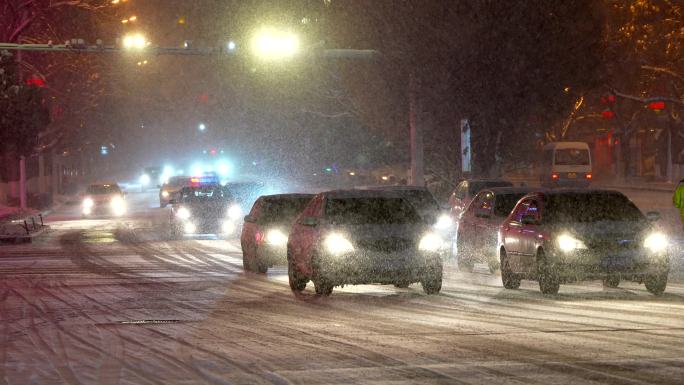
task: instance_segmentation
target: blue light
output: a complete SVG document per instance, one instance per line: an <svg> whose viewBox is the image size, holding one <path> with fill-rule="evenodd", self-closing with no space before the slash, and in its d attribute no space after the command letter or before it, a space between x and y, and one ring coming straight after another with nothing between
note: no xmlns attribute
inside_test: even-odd
<svg viewBox="0 0 684 385"><path fill-rule="evenodd" d="M101 146L101 150L100 151L101 155L106 156L104 155L108 155L108 147L106 146Z"/></svg>

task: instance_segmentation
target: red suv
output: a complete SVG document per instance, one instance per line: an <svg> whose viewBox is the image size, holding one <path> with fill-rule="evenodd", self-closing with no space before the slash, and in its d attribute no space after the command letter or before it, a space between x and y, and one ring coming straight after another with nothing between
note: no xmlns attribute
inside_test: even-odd
<svg viewBox="0 0 684 385"><path fill-rule="evenodd" d="M394 284L400 287L406 287L414 282L421 282L425 292L431 294L439 292L442 284L442 257L448 243L432 230L432 222L424 219L409 202L398 193L390 191L338 190L318 194L307 206L294 223L290 233L287 248L288 270L291 289L296 293L301 292L309 280L313 281L317 295L331 295L334 286L348 284Z"/></svg>
<svg viewBox="0 0 684 385"><path fill-rule="evenodd" d="M288 236L292 223L314 196L314 194L282 194L263 196L259 197L252 206L249 215L245 216L240 240L243 253L243 266L245 271L251 272L266 273L269 267L286 262L286 247Z"/></svg>

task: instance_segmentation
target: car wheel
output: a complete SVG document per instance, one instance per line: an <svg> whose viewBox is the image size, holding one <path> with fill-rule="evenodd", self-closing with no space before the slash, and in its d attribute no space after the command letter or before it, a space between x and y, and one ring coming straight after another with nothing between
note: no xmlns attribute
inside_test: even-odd
<svg viewBox="0 0 684 385"><path fill-rule="evenodd" d="M314 283L315 291L317 295L324 296L328 296L332 294L333 290L333 285L327 282L323 279L318 278L320 279L315 280Z"/></svg>
<svg viewBox="0 0 684 385"><path fill-rule="evenodd" d="M621 278L619 274L610 274L603 278L603 286L606 287L613 288L617 288L620 282Z"/></svg>
<svg viewBox="0 0 684 385"><path fill-rule="evenodd" d="M410 282L408 281L399 281L394 283L394 286L398 288L407 288L410 286Z"/></svg>
<svg viewBox="0 0 684 385"><path fill-rule="evenodd" d="M501 272L502 282L503 286L507 289L518 289L520 285L521 281L520 277L514 273L510 267L506 252L502 248L500 257L501 261Z"/></svg>
<svg viewBox="0 0 684 385"><path fill-rule="evenodd" d="M537 267L538 279L540 290L543 294L557 294L560 286L560 282L557 271L549 264L544 252L541 248L537 253Z"/></svg>
<svg viewBox="0 0 684 385"><path fill-rule="evenodd" d="M289 284L292 291L296 294L301 293L305 288L308 282L308 279L304 277L297 271L295 266L289 257L288 260L288 272Z"/></svg>
<svg viewBox="0 0 684 385"><path fill-rule="evenodd" d="M463 271L472 272L474 268L474 263L470 255L466 252L464 244L459 235L457 241L457 258L459 270Z"/></svg>
<svg viewBox="0 0 684 385"><path fill-rule="evenodd" d="M429 295L438 293L441 291L442 283L442 267L441 263L428 267L425 276L421 282L424 292Z"/></svg>
<svg viewBox="0 0 684 385"><path fill-rule="evenodd" d="M644 283L648 291L653 294L657 296L661 295L665 290L667 285L668 277L668 272L662 272L644 277Z"/></svg>

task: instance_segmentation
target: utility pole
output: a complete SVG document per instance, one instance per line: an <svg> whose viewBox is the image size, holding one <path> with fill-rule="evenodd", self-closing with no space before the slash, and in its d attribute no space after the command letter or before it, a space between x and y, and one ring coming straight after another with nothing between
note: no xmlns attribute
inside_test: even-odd
<svg viewBox="0 0 684 385"><path fill-rule="evenodd" d="M416 94L416 80L412 71L409 78L409 88L408 92L409 106L409 111L408 115L409 119L410 143L411 184L415 186L424 186L424 160L423 141L422 128L419 117L419 111Z"/></svg>

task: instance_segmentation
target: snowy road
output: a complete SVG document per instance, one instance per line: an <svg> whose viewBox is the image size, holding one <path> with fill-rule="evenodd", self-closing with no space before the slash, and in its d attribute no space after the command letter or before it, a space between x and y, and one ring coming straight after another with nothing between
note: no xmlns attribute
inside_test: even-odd
<svg viewBox="0 0 684 385"><path fill-rule="evenodd" d="M165 210L154 208L154 194L130 194L134 210L126 220L79 219L76 207L68 207L50 215L53 231L32 245L0 246L0 382L10 384L144 384L199 383L238 384L339 383L444 384L467 383L556 383L675 384L684 380L684 283L672 282L663 297L653 297L640 285L625 282L617 289L604 289L599 281L561 286L560 295L543 297L534 282L524 282L520 290L504 291L499 277L486 274L466 274L447 268L441 295L425 296L419 284L403 290L388 286L355 286L336 289L330 298L315 297L309 287L304 297L296 300L290 292L285 267L271 269L266 277L243 274L238 240L193 239L168 242L164 237ZM630 195L643 210L661 209L666 226L679 230L676 213L669 209L669 194L639 192Z"/></svg>

